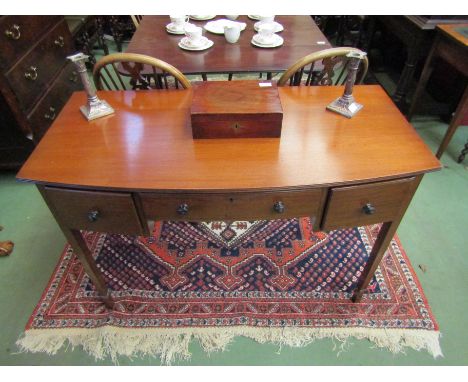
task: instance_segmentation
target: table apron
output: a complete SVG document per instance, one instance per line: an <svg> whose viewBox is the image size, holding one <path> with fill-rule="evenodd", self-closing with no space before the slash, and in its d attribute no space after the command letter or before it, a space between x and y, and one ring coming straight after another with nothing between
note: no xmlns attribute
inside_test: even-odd
<svg viewBox="0 0 468 382"><path fill-rule="evenodd" d="M42 194L60 226L67 229L99 231L135 235L146 235L150 233L151 222L161 220L202 221L266 220L310 217L314 223L314 230L330 230L393 221L408 204L408 194L412 189L415 177L407 177L399 179L359 184L351 186L325 187L315 187L300 189L275 191L177 192L144 192L126 191L120 192L76 189L42 185L38 186Z"/></svg>

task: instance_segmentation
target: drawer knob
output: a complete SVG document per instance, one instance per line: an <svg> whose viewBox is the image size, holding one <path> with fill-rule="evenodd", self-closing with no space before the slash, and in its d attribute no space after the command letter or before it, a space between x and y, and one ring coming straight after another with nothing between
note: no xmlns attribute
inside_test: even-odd
<svg viewBox="0 0 468 382"><path fill-rule="evenodd" d="M61 36L59 36L54 42L55 45L61 48L64 46L64 38Z"/></svg>
<svg viewBox="0 0 468 382"><path fill-rule="evenodd" d="M90 212L89 210L87 217L88 215L88 220L91 222L95 222L99 218L99 214L100 215L98 210L91 210Z"/></svg>
<svg viewBox="0 0 468 382"><path fill-rule="evenodd" d="M188 204L184 203L182 205L181 203L177 209L177 213L180 215L184 215L188 214L189 210L189 208Z"/></svg>
<svg viewBox="0 0 468 382"><path fill-rule="evenodd" d="M370 203L368 203L362 207L363 210L365 214L370 215L374 214L376 210L374 206Z"/></svg>
<svg viewBox="0 0 468 382"><path fill-rule="evenodd" d="M282 201L279 201L275 203L273 207L275 212L279 213L283 213L285 211L285 207Z"/></svg>
<svg viewBox="0 0 468 382"><path fill-rule="evenodd" d="M49 109L50 113L46 113L44 116L45 119L48 119L52 121L55 119L56 115L56 109L54 107L50 107Z"/></svg>
<svg viewBox="0 0 468 382"><path fill-rule="evenodd" d="M31 67L26 71L24 75L25 77L26 78L32 81L34 81L36 80L38 76L37 67L33 66L29 66Z"/></svg>
<svg viewBox="0 0 468 382"><path fill-rule="evenodd" d="M19 40L19 39L21 36L20 28L19 25L14 24L13 26L6 30L5 31L5 35L9 38L13 40Z"/></svg>

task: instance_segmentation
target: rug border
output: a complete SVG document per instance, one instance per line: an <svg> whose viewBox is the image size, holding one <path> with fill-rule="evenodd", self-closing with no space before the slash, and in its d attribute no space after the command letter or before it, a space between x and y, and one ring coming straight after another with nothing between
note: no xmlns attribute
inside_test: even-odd
<svg viewBox="0 0 468 382"><path fill-rule="evenodd" d="M288 327L284 328L272 327L231 326L225 327L195 328L157 328L134 329L105 326L98 328L44 329L30 329L16 343L21 352L44 352L53 356L66 344L66 349L80 347L97 360L109 358L117 365L119 357L154 356L159 357L162 363L168 365L179 359L190 359L189 343L195 338L208 355L213 352L225 351L235 338L240 336L251 339L261 344L268 343L279 346L304 347L317 340L328 338L342 342L338 349L334 346L333 350L338 354L349 349L349 339L366 339L373 343L375 347L384 349L396 354L400 353L404 354L407 347L417 351L425 350L436 359L443 356L439 340L442 335L438 331L423 329L386 329L364 328L308 328Z"/></svg>
<svg viewBox="0 0 468 382"><path fill-rule="evenodd" d="M417 284L418 288L421 292L421 296L423 299L426 306L431 319L434 323L434 331L440 331L440 327L432 311L432 309L429 303L424 290L422 286L418 276L415 271L414 267L407 254L405 249L396 233L390 243L391 246L394 239L397 244L401 253L405 259L409 267L408 267L413 277L413 281Z"/></svg>

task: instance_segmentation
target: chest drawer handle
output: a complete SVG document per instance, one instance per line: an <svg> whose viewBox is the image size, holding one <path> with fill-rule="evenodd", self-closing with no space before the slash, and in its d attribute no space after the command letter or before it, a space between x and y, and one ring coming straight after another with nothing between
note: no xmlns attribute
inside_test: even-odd
<svg viewBox="0 0 468 382"><path fill-rule="evenodd" d="M363 210L365 214L370 215L374 214L376 210L374 206L370 203L368 203L362 207Z"/></svg>
<svg viewBox="0 0 468 382"><path fill-rule="evenodd" d="M32 81L34 81L36 80L38 76L37 67L33 66L29 66L31 67L26 71L24 75L25 77L26 78Z"/></svg>
<svg viewBox="0 0 468 382"><path fill-rule="evenodd" d="M20 27L19 25L14 24L13 26L6 30L5 31L5 35L9 38L13 40L19 40L21 36Z"/></svg>
<svg viewBox="0 0 468 382"><path fill-rule="evenodd" d="M275 212L279 213L283 213L285 211L285 207L283 203L284 202L279 201L275 203L273 207Z"/></svg>
<svg viewBox="0 0 468 382"><path fill-rule="evenodd" d="M48 119L52 121L55 119L56 115L56 109L54 107L50 107L49 109L50 113L51 114L47 113L44 116L45 119Z"/></svg>
<svg viewBox="0 0 468 382"><path fill-rule="evenodd" d="M188 204L184 203L182 205L181 203L177 209L177 213L180 215L187 215L189 211L189 207Z"/></svg>
<svg viewBox="0 0 468 382"><path fill-rule="evenodd" d="M61 48L64 46L64 38L61 36L59 36L54 42L55 45Z"/></svg>
<svg viewBox="0 0 468 382"><path fill-rule="evenodd" d="M89 221L92 222L94 222L98 220L99 216L100 215L98 210L93 210L89 211L87 216Z"/></svg>

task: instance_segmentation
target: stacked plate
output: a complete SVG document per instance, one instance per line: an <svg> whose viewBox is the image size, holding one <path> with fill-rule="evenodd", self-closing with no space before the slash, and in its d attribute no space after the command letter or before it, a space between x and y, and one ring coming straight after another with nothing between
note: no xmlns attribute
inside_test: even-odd
<svg viewBox="0 0 468 382"><path fill-rule="evenodd" d="M280 32L284 30L284 27L279 23L275 21L271 22L271 24L275 27L273 32L276 33ZM263 23L259 21L260 22L255 23L254 25L254 29L258 32L260 27ZM270 22L268 23L269 24L270 24Z"/></svg>
<svg viewBox="0 0 468 382"><path fill-rule="evenodd" d="M187 37L182 38L178 45L181 49L193 51L200 51L205 50L213 46L214 42L210 40L204 36L203 36L195 43Z"/></svg>
<svg viewBox="0 0 468 382"><path fill-rule="evenodd" d="M282 45L284 42L283 38L279 35L273 34L271 40L265 41L263 37L259 34L255 34L252 38L251 43L254 45L258 47L265 48L274 48Z"/></svg>
<svg viewBox="0 0 468 382"><path fill-rule="evenodd" d="M217 15L190 15L189 17L194 20L200 21L213 19Z"/></svg>
<svg viewBox="0 0 468 382"><path fill-rule="evenodd" d="M184 28L186 24L182 24L181 26L177 26L175 23L171 23L167 25L166 26L166 31L171 34L173 34L180 35L185 34Z"/></svg>

